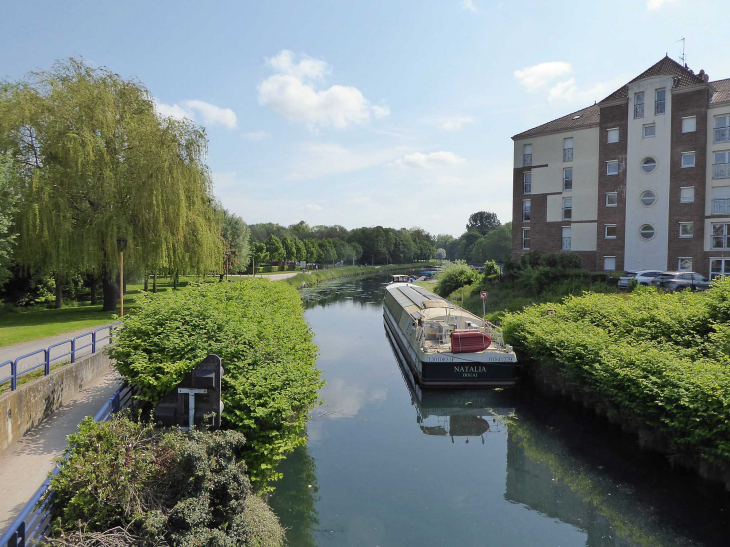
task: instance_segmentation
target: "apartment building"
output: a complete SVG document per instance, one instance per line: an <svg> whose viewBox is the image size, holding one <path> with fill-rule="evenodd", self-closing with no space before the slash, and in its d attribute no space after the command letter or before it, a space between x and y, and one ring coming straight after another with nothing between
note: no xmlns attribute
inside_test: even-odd
<svg viewBox="0 0 730 547"><path fill-rule="evenodd" d="M555 252L572 251L580 255L585 268L594 271L649 269L695 271L710 276L730 274L730 79L711 82L702 69L697 73L666 57L598 103L514 136L513 221L513 259L529 251Z"/></svg>

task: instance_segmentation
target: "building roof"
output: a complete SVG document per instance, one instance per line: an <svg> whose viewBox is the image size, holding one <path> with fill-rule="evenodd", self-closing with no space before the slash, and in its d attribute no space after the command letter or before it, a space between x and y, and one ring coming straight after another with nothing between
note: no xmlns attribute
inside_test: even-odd
<svg viewBox="0 0 730 547"><path fill-rule="evenodd" d="M533 128L513 136L514 140L527 138L532 136L583 128L598 124L600 117L600 105L607 102L628 98L628 86L633 83L642 79L657 76L670 76L674 77L673 89L697 85L704 83L706 76L702 70L697 74L665 55L661 60L598 103L583 109ZM712 99L712 103L730 100L730 79L710 83L717 91Z"/></svg>
<svg viewBox="0 0 730 547"><path fill-rule="evenodd" d="M526 138L531 136L555 132L574 130L598 124L600 110L597 104L588 107L551 121L518 134L511 137L516 140Z"/></svg>
<svg viewBox="0 0 730 547"><path fill-rule="evenodd" d="M730 101L730 79L728 79L715 81L710 83L715 90L711 100L711 104L723 102Z"/></svg>
<svg viewBox="0 0 730 547"><path fill-rule="evenodd" d="M685 66L683 66L667 56L665 57L635 78L599 102L599 104L615 100L628 98L628 86L633 83L642 79L657 76L674 76L673 89L701 84L704 83L703 72L696 74L691 70Z"/></svg>

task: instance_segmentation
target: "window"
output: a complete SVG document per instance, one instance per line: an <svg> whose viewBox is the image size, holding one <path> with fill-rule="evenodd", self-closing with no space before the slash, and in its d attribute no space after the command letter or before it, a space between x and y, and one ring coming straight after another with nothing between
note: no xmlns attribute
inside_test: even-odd
<svg viewBox="0 0 730 547"><path fill-rule="evenodd" d="M655 230L652 224L643 224L640 228L639 233L640 237L644 240L651 240L655 234Z"/></svg>
<svg viewBox="0 0 730 547"><path fill-rule="evenodd" d="M646 190L641 194L640 199L641 204L645 207L649 207L653 205L656 201L656 196L655 192L650 190Z"/></svg>
<svg viewBox="0 0 730 547"><path fill-rule="evenodd" d="M657 115L665 113L665 106L666 90L662 88L655 91L655 114Z"/></svg>
<svg viewBox="0 0 730 547"><path fill-rule="evenodd" d="M730 259L716 258L710 258L710 278L713 279L719 276L724 276L730 274Z"/></svg>
<svg viewBox="0 0 730 547"><path fill-rule="evenodd" d="M681 167L686 168L695 167L695 152L686 152L681 154Z"/></svg>
<svg viewBox="0 0 730 547"><path fill-rule="evenodd" d="M563 190L567 191L572 190L573 182L573 168L564 168L563 185Z"/></svg>
<svg viewBox="0 0 730 547"><path fill-rule="evenodd" d="M712 249L726 249L730 248L728 244L728 235L730 232L730 224L726 223L712 223L711 246Z"/></svg>
<svg viewBox="0 0 730 547"><path fill-rule="evenodd" d="M562 227L562 243L561 250L567 251L571 250L571 227Z"/></svg>
<svg viewBox="0 0 730 547"><path fill-rule="evenodd" d="M680 203L694 203L694 187L681 187L680 190Z"/></svg>
<svg viewBox="0 0 730 547"><path fill-rule="evenodd" d="M562 203L562 220L570 220L572 217L572 198L563 198Z"/></svg>
<svg viewBox="0 0 730 547"><path fill-rule="evenodd" d="M713 153L713 178L715 179L730 178L730 151L723 151Z"/></svg>
<svg viewBox="0 0 730 547"><path fill-rule="evenodd" d="M609 224L605 225L604 233L605 239L616 239L617 235L617 225L613 224Z"/></svg>
<svg viewBox="0 0 730 547"><path fill-rule="evenodd" d="M696 116L692 116L690 117L682 117L682 133L696 132Z"/></svg>
<svg viewBox="0 0 730 547"><path fill-rule="evenodd" d="M606 207L617 207L618 203L618 196L617 192L609 192L607 193L606 194Z"/></svg>
<svg viewBox="0 0 730 547"><path fill-rule="evenodd" d="M641 167L644 172L649 173L653 172L656 168L657 164L655 159L650 157L642 159Z"/></svg>
<svg viewBox="0 0 730 547"><path fill-rule="evenodd" d="M679 222L679 238L693 238L693 222Z"/></svg>
<svg viewBox="0 0 730 547"><path fill-rule="evenodd" d="M644 93L642 92L640 93L636 93L634 97L634 118L644 118Z"/></svg>
<svg viewBox="0 0 730 547"><path fill-rule="evenodd" d="M530 172L525 172L523 176L523 194L531 194L531 177L532 173Z"/></svg>
<svg viewBox="0 0 730 547"><path fill-rule="evenodd" d="M530 228L523 228L522 231L522 249L525 250L529 250L530 248Z"/></svg>
<svg viewBox="0 0 730 547"><path fill-rule="evenodd" d="M723 116L716 116L714 119L714 142L726 142L730 141L730 115L725 115Z"/></svg>
<svg viewBox="0 0 730 547"><path fill-rule="evenodd" d="M615 143L619 142L619 129L617 128L607 129L607 143Z"/></svg>
<svg viewBox="0 0 730 547"><path fill-rule="evenodd" d="M573 138L564 138L563 155L563 161L566 162L573 161L573 149L574 143Z"/></svg>
<svg viewBox="0 0 730 547"><path fill-rule="evenodd" d="M678 271L692 271L693 267L692 262L692 257L678 257Z"/></svg>
<svg viewBox="0 0 730 547"><path fill-rule="evenodd" d="M616 257L614 256L604 256L604 268L603 266L604 271L615 271L616 267Z"/></svg>
<svg viewBox="0 0 730 547"><path fill-rule="evenodd" d="M531 218L531 200L527 199L528 200L523 200L522 209L522 218L523 222L529 222Z"/></svg>
<svg viewBox="0 0 730 547"><path fill-rule="evenodd" d="M532 145L530 144L526 144L523 148L523 166L531 166L532 164Z"/></svg>
<svg viewBox="0 0 730 547"><path fill-rule="evenodd" d="M651 138L655 137L656 132L656 128L655 124L647 124L643 126L643 138Z"/></svg>
<svg viewBox="0 0 730 547"><path fill-rule="evenodd" d="M617 175L619 170L618 161L613 160L615 161L607 161L607 172L606 170L607 175Z"/></svg>

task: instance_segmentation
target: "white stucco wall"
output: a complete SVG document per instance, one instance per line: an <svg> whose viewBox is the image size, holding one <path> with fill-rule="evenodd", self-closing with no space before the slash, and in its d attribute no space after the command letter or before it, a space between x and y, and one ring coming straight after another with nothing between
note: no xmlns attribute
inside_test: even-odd
<svg viewBox="0 0 730 547"><path fill-rule="evenodd" d="M705 205L705 215L712 215L711 199L716 198L723 198L728 197L726 194L730 185L730 178L720 179L713 179L713 166L714 152L730 151L730 142L714 143L714 120L715 116L724 115L730 115L730 104L708 109L707 132L706 184ZM714 187L718 189L713 191Z"/></svg>
<svg viewBox="0 0 730 547"><path fill-rule="evenodd" d="M595 251L597 247L597 223L573 223L571 226L571 251Z"/></svg>
<svg viewBox="0 0 730 547"><path fill-rule="evenodd" d="M644 79L629 86L629 113L627 137L626 184L625 269L666 269L668 258L668 231L671 146L671 100L672 78L664 76ZM666 108L664 114L655 115L655 89L666 88ZM634 119L634 103L635 93L644 91L644 118ZM640 202L640 195L646 190L653 190L657 196L657 200L652 207L644 207ZM642 224L653 224L656 233L650 241L643 240L639 235L639 229ZM647 174L640 168L643 158L651 156L657 160L657 166L654 172ZM643 126L652 122L656 125L655 138L643 138Z"/></svg>

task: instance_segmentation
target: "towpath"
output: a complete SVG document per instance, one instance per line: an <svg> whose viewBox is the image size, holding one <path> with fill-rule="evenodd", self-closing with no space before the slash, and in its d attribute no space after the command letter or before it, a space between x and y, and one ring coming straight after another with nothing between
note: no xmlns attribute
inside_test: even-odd
<svg viewBox="0 0 730 547"><path fill-rule="evenodd" d="M288 279L297 275L303 272L289 272L285 273L266 275L257 275L256 278L266 278L272 281L278 281ZM249 275L237 275L229 277L244 277L249 278L253 276Z"/></svg>
<svg viewBox="0 0 730 547"><path fill-rule="evenodd" d="M4 531L12 522L45 479L54 466L54 458L62 454L67 445L67 435L76 432L78 424L87 416L94 416L120 386L120 380L115 370L101 375L91 384L82 390L72 399L0 454L0 482L2 493L0 497L0 534Z"/></svg>

